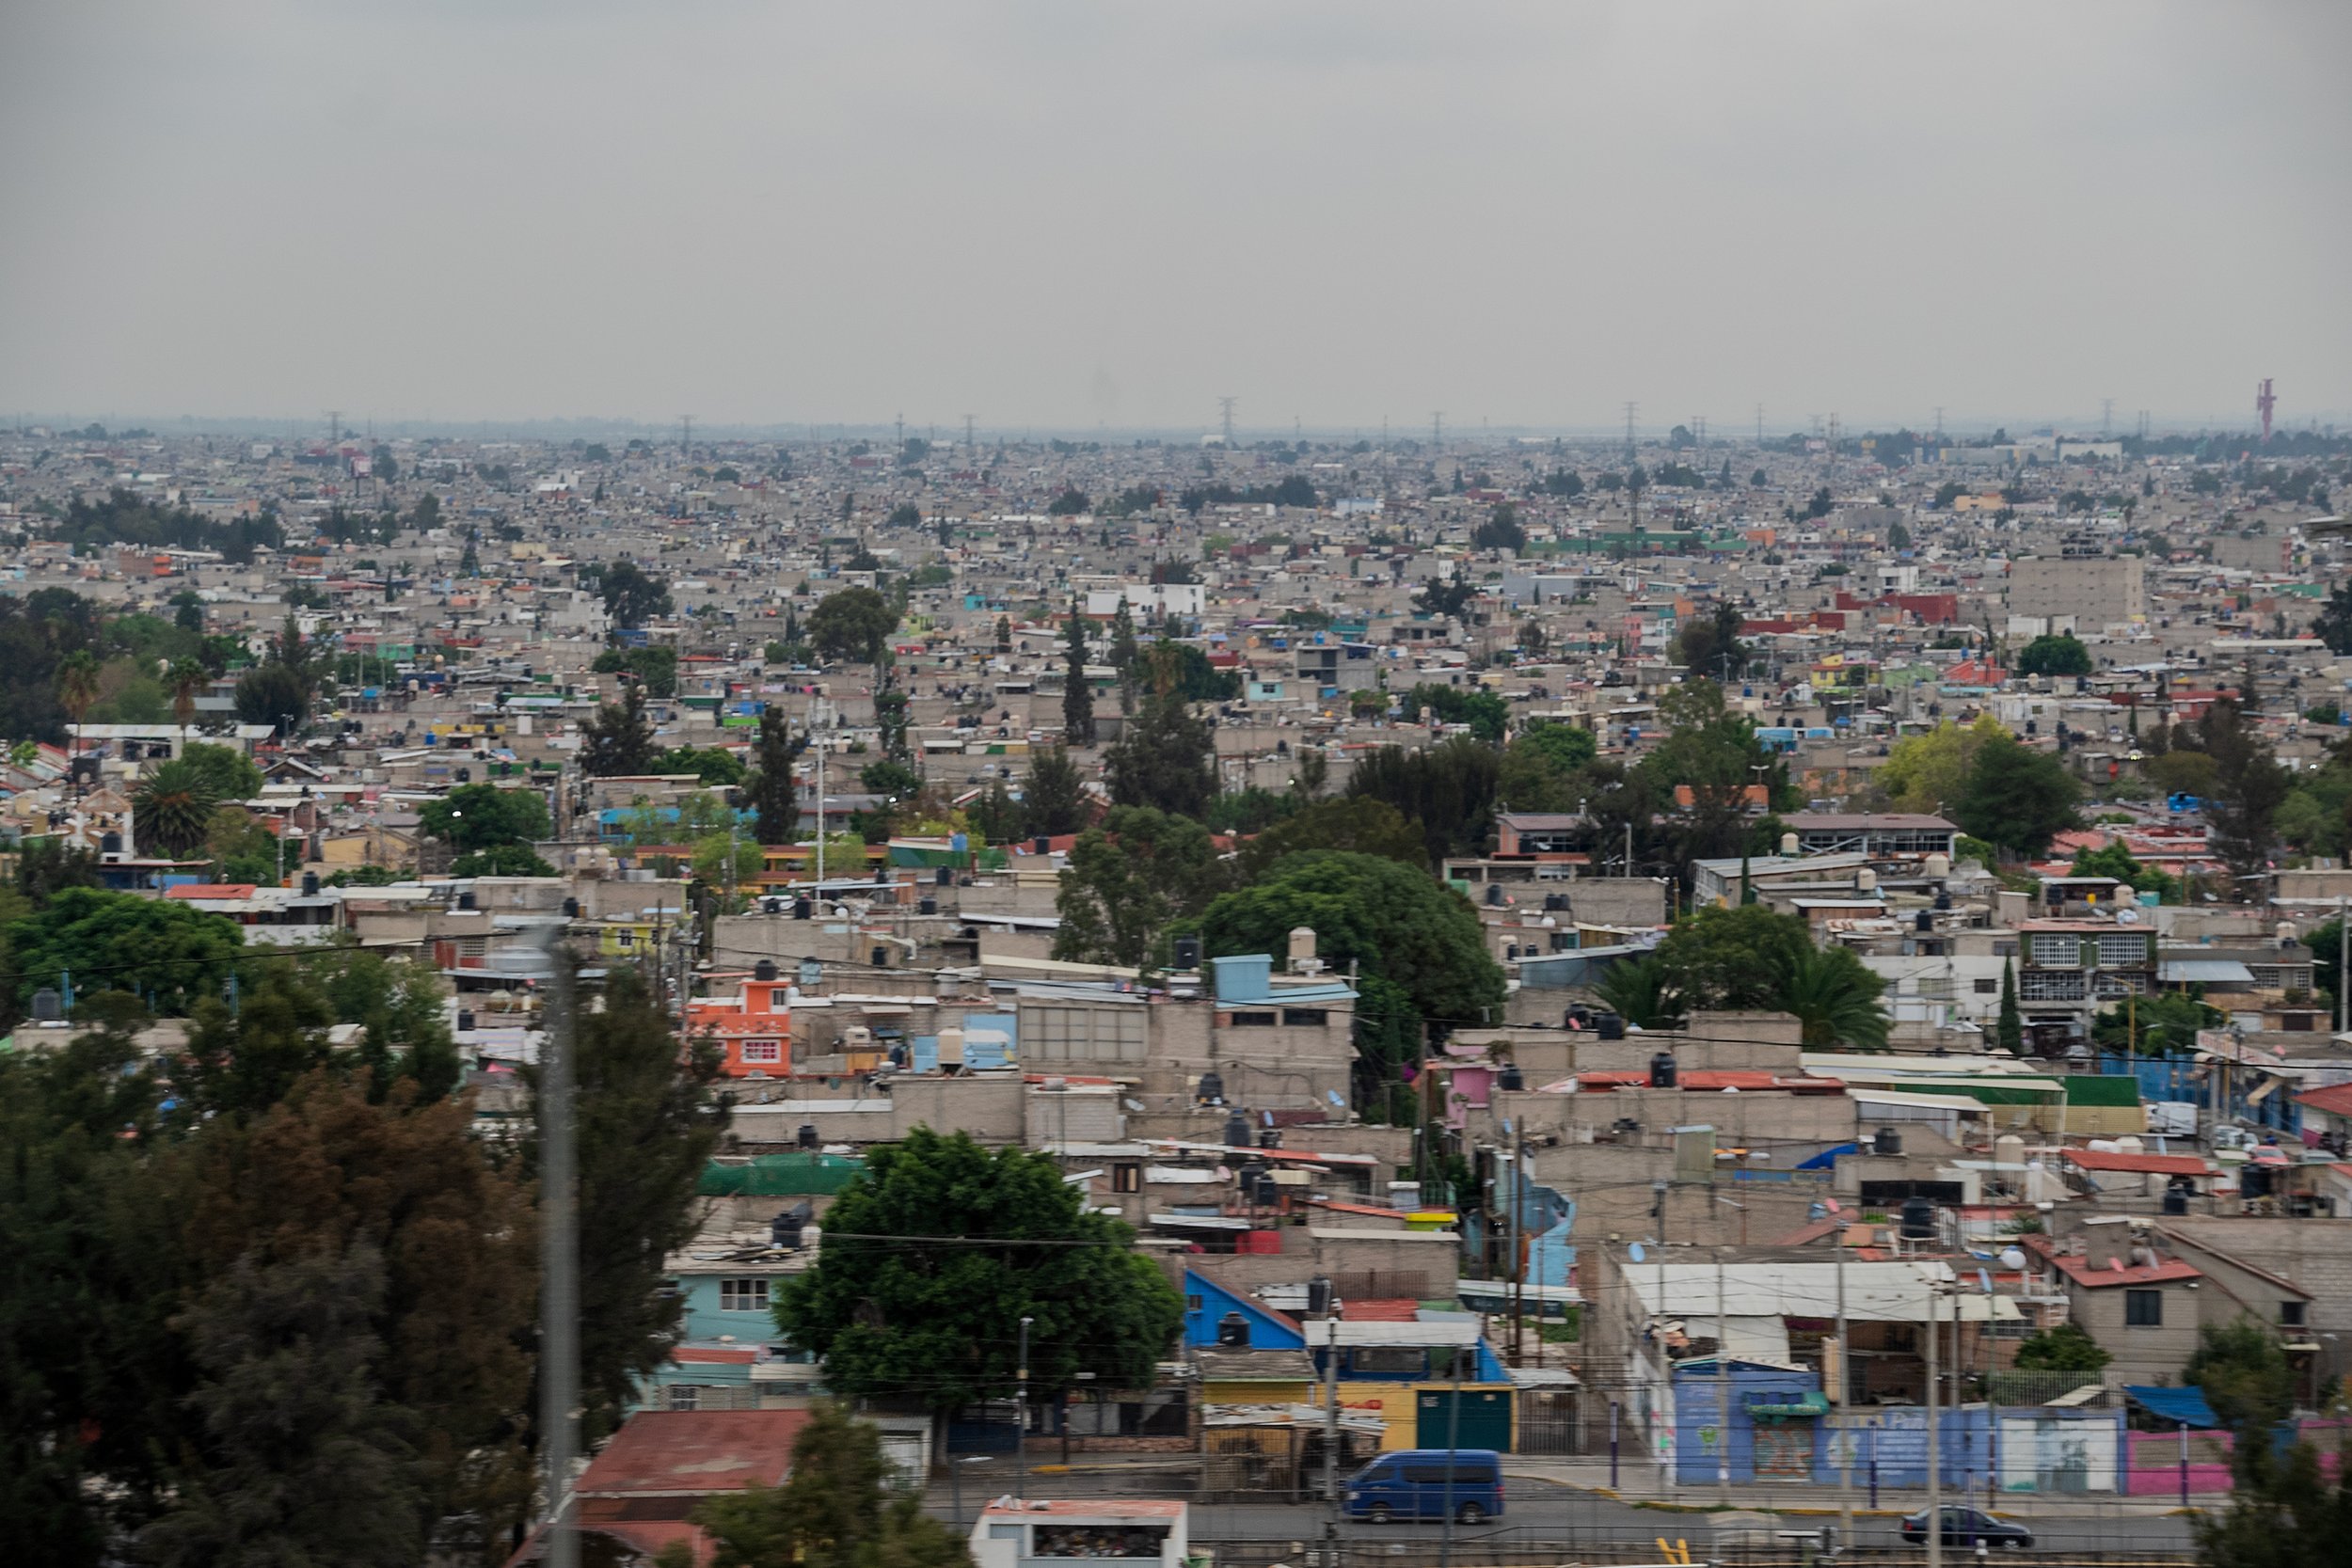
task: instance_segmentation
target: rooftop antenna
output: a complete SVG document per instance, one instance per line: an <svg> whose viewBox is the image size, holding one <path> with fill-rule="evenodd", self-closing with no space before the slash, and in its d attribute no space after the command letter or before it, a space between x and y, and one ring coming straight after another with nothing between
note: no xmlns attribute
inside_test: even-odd
<svg viewBox="0 0 2352 1568"><path fill-rule="evenodd" d="M1237 398L1228 395L1219 397L1224 447L1231 451L1234 444L1234 433L1233 415Z"/></svg>
<svg viewBox="0 0 2352 1568"><path fill-rule="evenodd" d="M1432 416L1433 444L1441 455L1443 450L1442 436L1442 422L1443 411L1433 411Z"/></svg>
<svg viewBox="0 0 2352 1568"><path fill-rule="evenodd" d="M2272 378L2265 377L2261 381L2255 404L2261 420L2261 437L2263 444L2266 445L2271 436L2275 400Z"/></svg>
<svg viewBox="0 0 2352 1568"><path fill-rule="evenodd" d="M1623 404L1626 424L1625 446L1625 458L1629 464L1634 461L1636 453L1636 418L1638 403L1629 399Z"/></svg>

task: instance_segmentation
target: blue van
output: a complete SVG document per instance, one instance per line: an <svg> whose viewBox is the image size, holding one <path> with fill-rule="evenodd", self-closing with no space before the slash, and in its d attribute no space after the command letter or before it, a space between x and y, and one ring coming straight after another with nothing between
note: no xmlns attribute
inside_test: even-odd
<svg viewBox="0 0 2352 1568"><path fill-rule="evenodd" d="M1450 1506L1457 1522L1473 1525L1504 1513L1504 1497L1499 1453L1493 1449L1403 1449L1382 1454L1347 1480L1344 1499L1347 1516L1382 1524L1392 1519L1443 1519Z"/></svg>

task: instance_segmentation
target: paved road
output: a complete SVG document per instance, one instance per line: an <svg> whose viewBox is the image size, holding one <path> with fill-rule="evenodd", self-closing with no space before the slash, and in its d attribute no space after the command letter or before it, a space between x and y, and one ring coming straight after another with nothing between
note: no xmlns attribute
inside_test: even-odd
<svg viewBox="0 0 2352 1568"><path fill-rule="evenodd" d="M1518 1480L1508 1484L1505 1517L1475 1528L1457 1527L1454 1539L1645 1545L1659 1537L1685 1540L1703 1561L1711 1534L1710 1513L1647 1509L1581 1491ZM2020 1518L2036 1535L2036 1551L2177 1554L2192 1546L2189 1522L2180 1516L2122 1511ZM1200 1541L1294 1539L1308 1543L1319 1537L1324 1516L1316 1507L1194 1505L1190 1533ZM1350 1521L1342 1525L1343 1539L1372 1544L1439 1537L1441 1528L1434 1523L1378 1526ZM1856 1545L1892 1547L1901 1544L1895 1518L1865 1518L1856 1519ZM1777 1528L1812 1530L1833 1521L1804 1514L1782 1517ZM1954 1547L1946 1556L1956 1564L1970 1555Z"/></svg>

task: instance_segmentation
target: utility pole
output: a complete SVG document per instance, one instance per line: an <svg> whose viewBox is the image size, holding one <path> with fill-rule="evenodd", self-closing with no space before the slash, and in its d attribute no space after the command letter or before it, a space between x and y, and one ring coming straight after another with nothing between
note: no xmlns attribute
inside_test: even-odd
<svg viewBox="0 0 2352 1568"><path fill-rule="evenodd" d="M2352 1026L2347 1021L2348 998L2352 998L2352 986L2347 986L2347 980L2352 980L2352 942L2346 942L2346 898L2341 895L2337 898L2339 959L2339 976L2337 1020L2338 1032L2343 1033Z"/></svg>
<svg viewBox="0 0 2352 1568"><path fill-rule="evenodd" d="M816 911L821 916L822 909L827 832L823 757L824 749L820 742L812 746L815 755L815 782L818 810L816 869Z"/></svg>
<svg viewBox="0 0 2352 1568"><path fill-rule="evenodd" d="M579 1537L573 1522L564 1517L574 1451L573 1421L578 1369L578 1254L577 1163L571 1030L573 971L558 927L550 927L544 941L551 971L543 1021L540 1096L542 1262L543 1270L539 1422L546 1453L546 1482L548 1527L547 1560L551 1568L579 1568Z"/></svg>
<svg viewBox="0 0 2352 1568"><path fill-rule="evenodd" d="M1934 434L1938 441L1942 440L1944 434L1944 415L1945 411L1943 405L1937 405L1934 410Z"/></svg>
<svg viewBox="0 0 2352 1568"><path fill-rule="evenodd" d="M1325 1338L1324 1399L1325 1450L1324 1485L1326 1507L1325 1540L1327 1568L1335 1561L1341 1517L1341 1494L1339 1479L1340 1418L1337 1401L1338 1380L1337 1303L1330 1298L1327 1281L1323 1322Z"/></svg>
<svg viewBox="0 0 2352 1568"><path fill-rule="evenodd" d="M1762 447L1764 438L1763 428L1763 420L1764 411L1763 404L1759 402L1755 407L1756 441L1758 448Z"/></svg>
<svg viewBox="0 0 2352 1568"><path fill-rule="evenodd" d="M1938 1327L1937 1296L1941 1282L1930 1280L1927 1317L1926 1391L1927 1504L1924 1533L1928 1555L1928 1568L1943 1568L1942 1542L1937 1331Z"/></svg>
<svg viewBox="0 0 2352 1568"><path fill-rule="evenodd" d="M1725 1249L1719 1245L1715 1250L1716 1337L1716 1378L1718 1411L1717 1438L1719 1499L1727 1508L1730 1502L1730 1385L1728 1334L1729 1317L1724 1255Z"/></svg>
<svg viewBox="0 0 2352 1568"><path fill-rule="evenodd" d="M1840 1487L1838 1548L1841 1552L1851 1545L1853 1527L1851 1483L1853 1433L1850 1410L1851 1375L1845 1287L1845 1222L1840 1218L1833 1237L1836 1297L1836 1386L1834 1397L1843 1440L1840 1446L1839 1483Z"/></svg>
<svg viewBox="0 0 2352 1568"><path fill-rule="evenodd" d="M1016 1402L1016 1455L1020 1452L1019 1444L1025 1435L1028 1406L1028 1350L1029 1331L1034 1320L1025 1315L1019 1321L1019 1350ZM1068 1144L1065 1135L1064 1148Z"/></svg>

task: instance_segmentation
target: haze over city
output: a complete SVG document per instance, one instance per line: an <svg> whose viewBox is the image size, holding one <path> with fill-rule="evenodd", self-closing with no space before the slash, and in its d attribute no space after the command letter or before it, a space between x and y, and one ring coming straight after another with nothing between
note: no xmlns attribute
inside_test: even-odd
<svg viewBox="0 0 2352 1568"><path fill-rule="evenodd" d="M390 427L581 417L757 426L980 420L990 430L1203 430L1230 394L1251 430L1406 428L1611 430L1636 399L1644 420L1793 429L1835 410L1849 425L2086 423L2107 397L2170 428L2249 423L2254 383L2273 376L2293 426L2352 410L2352 302L2340 278L2352 242L2352 100L2341 88L2352 10L2306 5L1280 6L298 5L232 1L10 7L0 18L0 411L54 419L312 418L330 406Z"/></svg>

